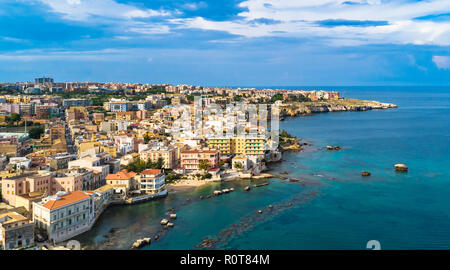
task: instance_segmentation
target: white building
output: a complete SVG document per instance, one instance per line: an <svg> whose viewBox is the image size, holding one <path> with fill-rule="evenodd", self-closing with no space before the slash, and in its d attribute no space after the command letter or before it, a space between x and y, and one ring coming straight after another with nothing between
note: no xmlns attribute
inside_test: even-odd
<svg viewBox="0 0 450 270"><path fill-rule="evenodd" d="M25 157L11 157L9 163L9 164L12 168L15 164L17 169L19 169L23 166L27 171L30 167L31 161L32 160Z"/></svg>
<svg viewBox="0 0 450 270"><path fill-rule="evenodd" d="M161 170L157 169L152 169L150 170L145 170L141 172L139 179L139 185L140 185L139 189L143 192L147 194L164 194L166 191L165 179L165 175Z"/></svg>
<svg viewBox="0 0 450 270"><path fill-rule="evenodd" d="M33 220L36 227L47 231L49 239L55 243L65 241L87 231L92 227L95 215L95 211L94 197L91 193L83 191L74 191L70 193L66 192L59 192L54 196L50 196L44 199L40 203L33 202Z"/></svg>

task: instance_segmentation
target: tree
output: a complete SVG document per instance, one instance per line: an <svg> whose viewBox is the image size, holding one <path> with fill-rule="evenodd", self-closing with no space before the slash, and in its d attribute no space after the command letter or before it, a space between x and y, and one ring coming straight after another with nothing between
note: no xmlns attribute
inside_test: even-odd
<svg viewBox="0 0 450 270"><path fill-rule="evenodd" d="M242 100L242 96L241 95L237 95L234 97L234 101L238 102Z"/></svg>
<svg viewBox="0 0 450 270"><path fill-rule="evenodd" d="M238 162L235 162L234 165L234 167L238 169L238 170L243 168L243 167L242 163Z"/></svg>
<svg viewBox="0 0 450 270"><path fill-rule="evenodd" d="M153 163L151 167L151 168L156 169L162 169L164 165L164 159L160 157L159 157L157 161L158 162Z"/></svg>
<svg viewBox="0 0 450 270"><path fill-rule="evenodd" d="M20 115L16 113L12 113L10 117L10 121L14 122L18 121L22 120L21 119Z"/></svg>
<svg viewBox="0 0 450 270"><path fill-rule="evenodd" d="M45 131L44 127L33 127L35 128L31 128L28 133L30 138L35 139L39 139L42 133L43 134Z"/></svg>
<svg viewBox="0 0 450 270"><path fill-rule="evenodd" d="M287 132L287 131L283 129L280 134L280 137L285 138L292 138L295 136L293 136Z"/></svg>
<svg viewBox="0 0 450 270"><path fill-rule="evenodd" d="M205 171L209 169L210 165L208 160L200 160L199 164L199 168L200 170L204 170Z"/></svg>
<svg viewBox="0 0 450 270"><path fill-rule="evenodd" d="M211 179L212 178L212 174L210 173L206 173L206 174L202 176L203 181L205 179Z"/></svg>
<svg viewBox="0 0 450 270"><path fill-rule="evenodd" d="M283 95L281 94L274 94L276 95L272 96L271 101L272 102L278 101L279 100L283 100Z"/></svg>

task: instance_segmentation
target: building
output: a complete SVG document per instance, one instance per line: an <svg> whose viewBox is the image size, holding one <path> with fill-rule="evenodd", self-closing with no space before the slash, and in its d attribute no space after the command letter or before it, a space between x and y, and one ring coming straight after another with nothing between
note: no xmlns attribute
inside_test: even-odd
<svg viewBox="0 0 450 270"><path fill-rule="evenodd" d="M64 124L54 124L56 125L52 125L49 129L49 133L51 141L52 140L61 139L65 140L65 134L66 136L65 129L66 131L65 126Z"/></svg>
<svg viewBox="0 0 450 270"><path fill-rule="evenodd" d="M124 186L127 192L128 191L133 190L135 186L135 176L138 175L134 172L129 172L125 169L122 170L114 174L111 174L107 175L106 179L106 183L107 185L120 186Z"/></svg>
<svg viewBox="0 0 450 270"><path fill-rule="evenodd" d="M77 121L85 121L89 119L89 115L87 111L84 107L70 107L70 108L66 110L66 122Z"/></svg>
<svg viewBox="0 0 450 270"><path fill-rule="evenodd" d="M11 157L8 166L10 167L14 167L17 169L23 169L28 170L30 167L31 163L31 159L29 159L25 157Z"/></svg>
<svg viewBox="0 0 450 270"><path fill-rule="evenodd" d="M257 155L264 155L265 151L266 139L257 137L235 137L231 138L211 138L207 140L207 144L209 148L214 148L219 150L221 154L234 154Z"/></svg>
<svg viewBox="0 0 450 270"><path fill-rule="evenodd" d="M113 99L109 102L105 102L104 106L105 110L113 112L126 112L130 110L131 108L131 104L129 101L123 100L117 100Z"/></svg>
<svg viewBox="0 0 450 270"><path fill-rule="evenodd" d="M139 188L141 192L141 193L152 194L162 194L164 193L166 189L165 180L165 175L161 170L157 169L153 169L151 170L145 170L141 172L139 179Z"/></svg>
<svg viewBox="0 0 450 270"><path fill-rule="evenodd" d="M1 249L9 250L22 248L29 247L34 245L34 224L28 219L22 215L16 212L8 212L0 214L0 241Z"/></svg>
<svg viewBox="0 0 450 270"><path fill-rule="evenodd" d="M205 160L208 161L209 167L209 168L213 168L218 167L219 161L219 151L217 150L190 150L186 151L182 151L181 154L181 167L182 167L187 170L199 170L199 166L201 161Z"/></svg>
<svg viewBox="0 0 450 270"><path fill-rule="evenodd" d="M93 113L92 118L94 123L98 125L101 123L105 120L105 116L104 113Z"/></svg>
<svg viewBox="0 0 450 270"><path fill-rule="evenodd" d="M15 176L1 181L2 187L2 200L10 205L15 206L16 204L16 195L21 195L28 194L31 192L46 191L50 192L52 183L52 173L43 171L36 173L32 173L21 175Z"/></svg>
<svg viewBox="0 0 450 270"><path fill-rule="evenodd" d="M154 148L144 151L139 154L141 159L145 161L157 162L160 157L163 161L163 168L168 169L172 169L176 167L176 149L174 148L159 148L153 149Z"/></svg>
<svg viewBox="0 0 450 270"><path fill-rule="evenodd" d="M232 160L232 168L236 170L243 170L245 171L249 169L249 161L247 157L248 156L240 155L236 155Z"/></svg>
<svg viewBox="0 0 450 270"><path fill-rule="evenodd" d="M4 155L13 156L17 156L21 154L22 150L22 143L17 137L13 137L1 138L0 136L0 154Z"/></svg>
<svg viewBox="0 0 450 270"><path fill-rule="evenodd" d="M92 99L77 99L73 98L71 99L64 99L63 102L63 107L67 108L72 107L83 107L92 106L93 102Z"/></svg>
<svg viewBox="0 0 450 270"><path fill-rule="evenodd" d="M68 168L68 162L72 160L74 160L78 157L75 155L63 154L61 155L51 156L46 158L46 161L49 165L51 170L55 171Z"/></svg>
<svg viewBox="0 0 450 270"><path fill-rule="evenodd" d="M41 78L36 78L35 80L35 84L52 84L54 83L54 79L50 78L43 77Z"/></svg>
<svg viewBox="0 0 450 270"><path fill-rule="evenodd" d="M59 192L54 196L50 196L44 199L40 203L33 202L33 220L37 228L46 231L50 241L56 243L65 241L87 231L92 227L95 213L94 197L91 192L79 191L74 191L72 192Z"/></svg>

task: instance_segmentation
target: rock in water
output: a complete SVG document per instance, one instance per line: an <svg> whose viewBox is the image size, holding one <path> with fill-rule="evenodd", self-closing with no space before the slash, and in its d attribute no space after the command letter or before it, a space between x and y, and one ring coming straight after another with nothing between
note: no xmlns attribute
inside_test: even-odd
<svg viewBox="0 0 450 270"><path fill-rule="evenodd" d="M406 172L408 171L408 167L404 164L395 164L395 166L394 166L396 171L401 172Z"/></svg>
<svg viewBox="0 0 450 270"><path fill-rule="evenodd" d="M370 172L364 171L360 174L363 176L369 176L372 174Z"/></svg>
<svg viewBox="0 0 450 270"><path fill-rule="evenodd" d="M244 189L244 191L249 191L251 189L250 186L246 186Z"/></svg>
<svg viewBox="0 0 450 270"><path fill-rule="evenodd" d="M174 214L170 214L170 219L176 219L177 217L177 215L173 213Z"/></svg>
<svg viewBox="0 0 450 270"><path fill-rule="evenodd" d="M166 219L162 219L160 223L162 224L160 225L164 225L168 224L168 220Z"/></svg>

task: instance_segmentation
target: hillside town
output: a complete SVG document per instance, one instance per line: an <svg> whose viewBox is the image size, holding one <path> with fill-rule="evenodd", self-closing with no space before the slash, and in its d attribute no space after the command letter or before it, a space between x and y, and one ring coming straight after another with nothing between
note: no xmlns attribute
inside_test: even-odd
<svg viewBox="0 0 450 270"><path fill-rule="evenodd" d="M317 91L209 87L161 84L93 83L58 83L50 78L38 78L33 82L0 84L0 179L1 193L0 214L0 249L37 249L42 242L57 245L91 229L101 214L112 204L131 204L166 197L169 191L168 186L187 181L199 183L234 180L261 176L269 163L281 160L283 146L278 144L279 130L270 124L280 116L279 110L268 106L268 120L262 121L262 114L257 114L258 121L244 110L228 110L227 106L240 104L241 108L249 108L253 105L277 105L316 101L339 100L339 92ZM212 103L227 114L210 113L208 108ZM289 138L289 134L281 132L282 142ZM276 136L267 136L267 131L277 131ZM191 123L196 128L188 128Z"/></svg>

